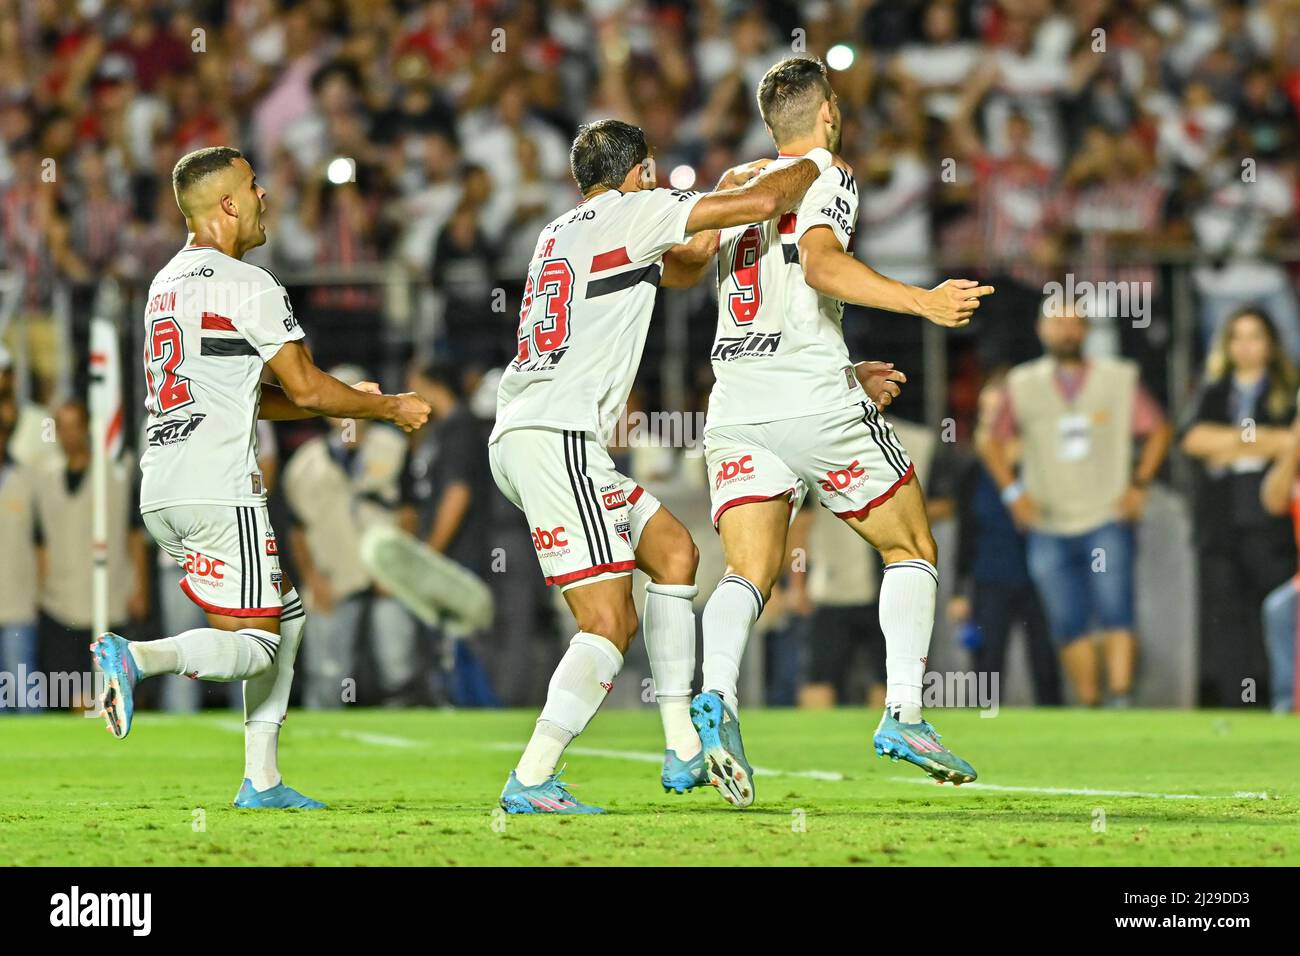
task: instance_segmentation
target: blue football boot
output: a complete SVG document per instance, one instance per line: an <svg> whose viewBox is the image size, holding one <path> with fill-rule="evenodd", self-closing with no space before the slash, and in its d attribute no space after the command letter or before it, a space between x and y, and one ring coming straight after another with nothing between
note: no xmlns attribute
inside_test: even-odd
<svg viewBox="0 0 1300 956"><path fill-rule="evenodd" d="M139 678L138 670L128 648L129 641L113 633L103 633L89 646L94 658L105 677L105 688L100 703L100 713L106 718L108 730L120 739L125 738L130 732L133 716L133 689Z"/></svg>
<svg viewBox="0 0 1300 956"><path fill-rule="evenodd" d="M940 783L950 782L957 786L975 781L978 775L973 767L941 744L939 735L924 718L918 723L906 724L899 721L886 710L874 734L873 741L876 754L881 757L889 756L894 760L902 759L921 768Z"/></svg>
<svg viewBox="0 0 1300 956"><path fill-rule="evenodd" d="M523 786L513 770L499 798L499 805L510 814L599 814L605 812L601 808L583 804L575 799L561 781L562 769L535 786Z"/></svg>
<svg viewBox="0 0 1300 956"><path fill-rule="evenodd" d="M703 748L705 767L709 783L715 787L727 802L738 808L749 807L754 801L753 769L746 758L741 737L739 723L735 713L717 691L705 691L692 700L690 711L693 724L699 734Z"/></svg>
<svg viewBox="0 0 1300 956"><path fill-rule="evenodd" d="M704 753L702 749L689 760L682 760L673 749L665 750L661 781L665 792L674 792L681 794L709 782L705 764Z"/></svg>
<svg viewBox="0 0 1300 956"><path fill-rule="evenodd" d="M249 778L245 778L232 806L242 809L325 809L326 804L308 797L287 786L282 782L264 791L255 790Z"/></svg>

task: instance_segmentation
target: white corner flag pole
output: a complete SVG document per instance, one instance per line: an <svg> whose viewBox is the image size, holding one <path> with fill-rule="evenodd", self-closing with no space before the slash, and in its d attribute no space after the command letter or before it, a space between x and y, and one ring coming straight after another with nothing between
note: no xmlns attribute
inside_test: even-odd
<svg viewBox="0 0 1300 956"><path fill-rule="evenodd" d="M108 507L107 495L109 469L120 455L123 441L124 412L121 398L117 316L119 300L116 284L111 280L103 280L98 290L90 330L89 406L91 422L92 458L92 544L93 566L92 588L93 632L98 635L109 628Z"/></svg>

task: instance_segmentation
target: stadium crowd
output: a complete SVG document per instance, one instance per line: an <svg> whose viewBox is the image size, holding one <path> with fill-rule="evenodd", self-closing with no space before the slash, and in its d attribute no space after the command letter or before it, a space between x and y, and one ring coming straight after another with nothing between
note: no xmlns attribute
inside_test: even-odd
<svg viewBox="0 0 1300 956"><path fill-rule="evenodd" d="M435 407L434 421L408 444L385 429L290 423L263 429L264 472L290 546L283 557L314 610L303 695L313 706L339 705L338 681L361 669L366 701L534 704L559 645L554 610L532 562L528 530L485 478L493 373L512 356L522 280L539 228L577 202L566 149L578 123L613 115L646 129L661 185L708 189L733 164L772 153L752 92L767 67L792 51L827 57L844 118L844 149L861 189L855 254L881 271L921 286L966 273L998 287L972 326L943 342L948 378L942 420L903 436L909 447L928 444L932 519L958 525L951 618L976 670L1001 670L1013 624L1027 636L1035 700L1128 703L1136 681L1131 560L1110 569L1129 585L1098 594L1074 569L1095 546L1130 555L1148 484L1173 482L1185 500L1197 557L1198 703L1295 707L1296 547L1290 524L1300 423L1295 421L1300 332L1295 245L1300 241L1300 4L1292 0L819 0L815 2L383 0L0 0L0 273L16 278L0 361L0 670L61 664L89 625L75 581L89 580L69 502L83 492L85 325L101 279L140 290L186 239L169 180L178 156L220 142L244 149L268 192L268 243L249 257L285 277L321 365L419 390ZM841 545L810 511L795 532L812 556L808 575L791 573L768 654L768 701L819 706L850 700L878 682L872 556L864 554L833 570L816 558ZM399 523L490 582L499 618L491 633L448 643L373 585L354 555L358 527L373 519ZM1046 460L1097 459L1069 409L1044 424L1029 414L1031 364L1045 349L1070 404L1106 368L1126 384L1097 414L1124 416L1127 441L1097 468L1125 499L1120 512L1043 525L1059 487ZM709 386L715 295L704 287L671 295L688 316L684 341L652 330L634 400L643 409L702 410ZM194 612L171 584L177 569L152 560L125 481L117 487L114 625L172 633ZM843 323L852 355L892 360L914 376L891 412L923 420L923 323L849 306ZM1068 278L1075 288L1113 283L1133 291L1124 308L1039 318L1046 290ZM392 271L412 281L408 335L393 336ZM1079 661L1077 637L1097 631L1100 658ZM488 568L494 548L522 557L498 575ZM1200 366L1199 377L1173 374L1178 348ZM168 706L194 706L195 694L178 681ZM664 379L685 362L682 391Z"/></svg>

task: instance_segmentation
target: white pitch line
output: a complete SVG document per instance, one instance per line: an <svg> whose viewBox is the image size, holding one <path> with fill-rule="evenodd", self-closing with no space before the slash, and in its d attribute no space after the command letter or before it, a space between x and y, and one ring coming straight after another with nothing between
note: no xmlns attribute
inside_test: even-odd
<svg viewBox="0 0 1300 956"><path fill-rule="evenodd" d="M1267 799L1269 794L1243 791L1228 795L1178 794L1085 788L1036 787L1001 785L974 782L961 785L960 790L976 789L988 791L1053 795L1099 796L1106 797L1140 797L1177 800L1228 799L1234 798ZM933 780L899 776L888 778L891 782L934 785Z"/></svg>
<svg viewBox="0 0 1300 956"><path fill-rule="evenodd" d="M408 738L357 731L342 730L333 732L338 736L364 743L374 745L409 749L422 748L429 745L425 742Z"/></svg>
<svg viewBox="0 0 1300 956"><path fill-rule="evenodd" d="M658 764L662 763L663 756L652 753L582 747L568 747L564 753L573 755L626 760ZM793 771L780 770L755 766L755 773L770 776L796 777L836 782L844 781L846 777L841 773L821 770ZM500 742L490 746L495 750L517 750L519 744Z"/></svg>
<svg viewBox="0 0 1300 956"><path fill-rule="evenodd" d="M974 782L955 789L1048 795L1115 797L1138 797L1175 800L1228 799L1270 799L1268 792L1237 791L1230 795L1200 794L1174 794L1139 791L1078 788L1013 786ZM404 749L418 749L428 746L427 742L401 737L340 729L324 733L367 744ZM566 754L658 764L662 762L662 756L654 753L585 747L567 747ZM840 772L819 770L793 771L755 766L755 773L767 776L802 778L842 783L849 778ZM243 724L232 720L217 720L210 723L214 728L243 734ZM930 778L894 776L887 779L891 782L934 786ZM519 745L512 742L498 742L489 745L489 749L500 751L515 751Z"/></svg>
<svg viewBox="0 0 1300 956"><path fill-rule="evenodd" d="M311 736L335 736L370 745L407 749L416 749L428 746L427 742L409 738L351 730L336 730L332 731L308 731L304 734ZM210 724L213 728L239 734L244 734L244 727L242 723L232 720L214 720Z"/></svg>

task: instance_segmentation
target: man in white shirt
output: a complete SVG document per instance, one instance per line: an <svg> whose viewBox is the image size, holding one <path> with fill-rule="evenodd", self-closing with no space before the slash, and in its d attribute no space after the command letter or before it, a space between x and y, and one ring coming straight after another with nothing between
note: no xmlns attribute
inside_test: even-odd
<svg viewBox="0 0 1300 956"><path fill-rule="evenodd" d="M279 731L287 708L296 653L305 627L305 611L295 589L279 569L277 539L268 519L265 483L258 464L257 421L261 419L296 419L320 416L385 420L409 432L426 422L430 406L413 394L382 396L371 382L352 388L315 367L285 289L270 272L240 260L265 241L265 194L247 160L233 147L207 147L184 156L173 170L173 186L189 231L188 242L156 276L149 290L145 313L146 449L142 457L141 513L151 537L185 569L180 588L207 614L208 626L150 642L130 642L115 633L103 634L90 646L107 680L102 706L111 733L122 739L131 731L134 685L148 676L175 674L220 682L245 681L246 774L234 804L240 808L323 807L282 783L276 758ZM267 366L281 386L261 383Z"/></svg>

